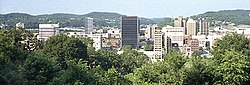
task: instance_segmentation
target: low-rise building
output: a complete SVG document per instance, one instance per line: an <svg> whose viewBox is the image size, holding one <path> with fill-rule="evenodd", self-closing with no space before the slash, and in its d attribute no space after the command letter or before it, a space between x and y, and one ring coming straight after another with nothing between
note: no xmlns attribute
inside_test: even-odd
<svg viewBox="0 0 250 85"><path fill-rule="evenodd" d="M16 28L24 28L24 23L19 22L17 23L16 24Z"/></svg>
<svg viewBox="0 0 250 85"><path fill-rule="evenodd" d="M85 31L84 29L78 28L58 28L60 33L63 33L71 37L71 36L78 37L85 37L86 36Z"/></svg>
<svg viewBox="0 0 250 85"><path fill-rule="evenodd" d="M208 40L207 41L207 36L205 35L194 35L193 34L192 39L197 39L199 42L199 47L201 47L205 49L206 48L206 44Z"/></svg>
<svg viewBox="0 0 250 85"><path fill-rule="evenodd" d="M102 40L103 42L102 34L92 34L90 35L93 40L94 44L93 42L93 46L95 49L96 50L102 49Z"/></svg>
<svg viewBox="0 0 250 85"><path fill-rule="evenodd" d="M50 37L56 35L58 32L59 24L39 24L39 32L38 39L41 40L46 40Z"/></svg>
<svg viewBox="0 0 250 85"><path fill-rule="evenodd" d="M108 31L107 29L108 37L109 38L121 38L121 29L109 29Z"/></svg>

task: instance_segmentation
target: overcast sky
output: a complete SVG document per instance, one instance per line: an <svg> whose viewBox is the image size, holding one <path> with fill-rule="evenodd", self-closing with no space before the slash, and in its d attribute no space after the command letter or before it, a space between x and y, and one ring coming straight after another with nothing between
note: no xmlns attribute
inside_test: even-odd
<svg viewBox="0 0 250 85"><path fill-rule="evenodd" d="M185 17L202 13L209 11L228 10L241 9L250 10L250 0L0 0L0 13L3 14L15 12L32 14L33 15L44 14L61 13L84 14L95 11L98 12L116 12L121 14L130 15L134 15L142 17L154 18L159 17L172 17L185 16Z"/></svg>

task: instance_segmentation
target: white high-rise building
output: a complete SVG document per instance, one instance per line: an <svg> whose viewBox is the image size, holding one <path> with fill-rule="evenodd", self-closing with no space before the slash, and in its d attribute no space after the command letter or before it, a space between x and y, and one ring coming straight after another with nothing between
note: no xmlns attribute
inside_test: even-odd
<svg viewBox="0 0 250 85"><path fill-rule="evenodd" d="M39 34L38 39L43 40L47 40L48 38L57 34L59 26L59 24L39 24Z"/></svg>
<svg viewBox="0 0 250 85"><path fill-rule="evenodd" d="M184 27L177 27L167 26L169 27L164 27L162 28L162 32L164 32L164 38L165 42L164 40L165 44L165 49L169 49L169 47L175 47L180 48L178 47L183 47L184 32L185 28L184 30ZM170 44L170 43L168 42L171 42L172 46L166 46ZM170 40L172 41L169 41Z"/></svg>
<svg viewBox="0 0 250 85"><path fill-rule="evenodd" d="M153 56L152 61L160 60L161 62L163 59L163 42L162 44L163 38L162 40L163 35L162 31L160 27L155 27L154 30L155 28L154 35L154 58Z"/></svg>
<svg viewBox="0 0 250 85"><path fill-rule="evenodd" d="M85 29L86 34L89 34L93 32L94 25L93 24L93 18L87 17L85 21L85 27L86 31Z"/></svg>

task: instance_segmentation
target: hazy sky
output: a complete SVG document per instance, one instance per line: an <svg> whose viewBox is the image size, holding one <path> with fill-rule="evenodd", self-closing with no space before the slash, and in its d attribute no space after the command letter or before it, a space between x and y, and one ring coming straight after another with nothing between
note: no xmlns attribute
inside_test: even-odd
<svg viewBox="0 0 250 85"><path fill-rule="evenodd" d="M130 15L134 15L138 16L151 18L156 17L167 17L188 16L195 15L201 13L203 13L209 11L228 10L239 9L244 9L249 10L250 8L250 0L0 0L0 13L3 14L9 13L13 12L26 13L34 15L43 14L62 13L83 14L84 14L95 11L102 12L116 12L121 14Z"/></svg>

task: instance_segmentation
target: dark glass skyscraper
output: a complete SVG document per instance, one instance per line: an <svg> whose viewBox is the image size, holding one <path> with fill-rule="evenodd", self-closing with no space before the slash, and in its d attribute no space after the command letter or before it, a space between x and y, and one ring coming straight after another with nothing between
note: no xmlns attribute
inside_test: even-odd
<svg viewBox="0 0 250 85"><path fill-rule="evenodd" d="M126 45L130 45L131 47L135 49L135 48L139 48L138 47L139 38L138 40L139 34L140 22L138 17L136 16L123 16L121 19L121 27L122 31L121 38L122 36L121 41L121 43L122 47Z"/></svg>

